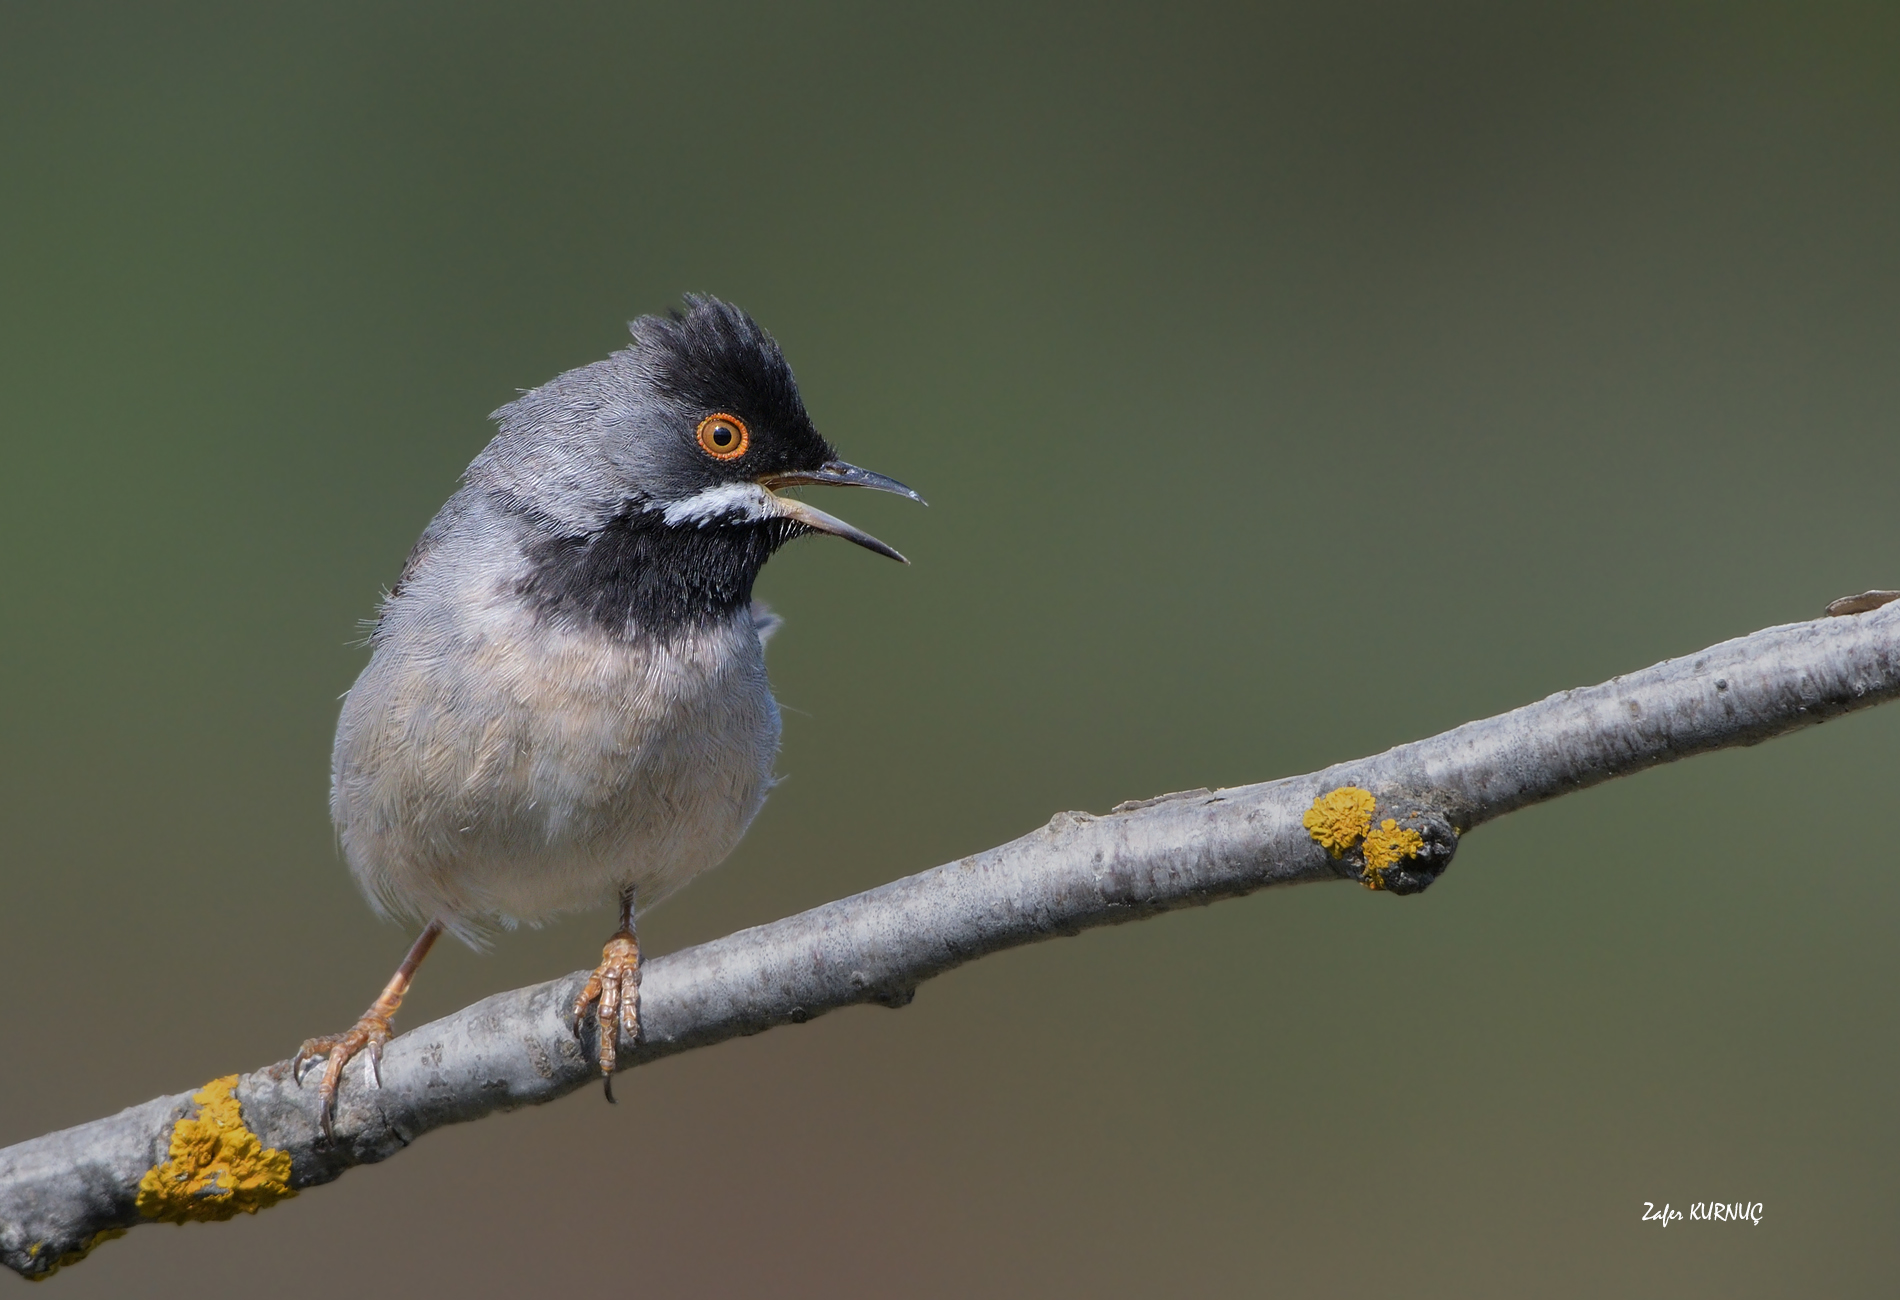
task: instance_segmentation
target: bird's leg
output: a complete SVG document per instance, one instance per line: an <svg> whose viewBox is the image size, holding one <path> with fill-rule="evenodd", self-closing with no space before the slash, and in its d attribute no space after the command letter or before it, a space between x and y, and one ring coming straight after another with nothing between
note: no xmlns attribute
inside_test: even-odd
<svg viewBox="0 0 1900 1300"><path fill-rule="evenodd" d="M622 1036L630 1043L637 1041L639 1029L639 988L641 977L641 959L635 929L635 890L630 886L621 893L620 927L603 948L601 962L590 976L574 1005L573 1028L579 1036L590 1006L594 1007L598 1033L597 1057L608 1101L613 1101L612 1078L617 1058L618 1041Z"/></svg>
<svg viewBox="0 0 1900 1300"><path fill-rule="evenodd" d="M347 1032L307 1039L293 1058L293 1078L301 1085L306 1061L328 1057L319 1089L320 1126L326 1138L331 1138L336 1098L344 1067L352 1057L365 1051L368 1055L369 1073L376 1086L381 1087L380 1064L383 1047L391 1035L391 1019L400 1006L415 973L444 927L438 919L424 928L378 998Z"/></svg>

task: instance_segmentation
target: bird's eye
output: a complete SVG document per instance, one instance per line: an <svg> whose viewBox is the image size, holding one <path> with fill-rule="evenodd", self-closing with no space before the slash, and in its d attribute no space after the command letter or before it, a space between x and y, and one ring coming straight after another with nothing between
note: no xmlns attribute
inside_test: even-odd
<svg viewBox="0 0 1900 1300"><path fill-rule="evenodd" d="M731 414L721 412L708 415L698 425L697 438L700 445L707 454L719 460L733 460L743 455L749 447L749 431L744 421Z"/></svg>

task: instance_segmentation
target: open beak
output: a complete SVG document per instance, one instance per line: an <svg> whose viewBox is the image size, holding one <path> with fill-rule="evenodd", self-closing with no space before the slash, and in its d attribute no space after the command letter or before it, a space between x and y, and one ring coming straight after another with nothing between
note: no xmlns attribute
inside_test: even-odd
<svg viewBox="0 0 1900 1300"><path fill-rule="evenodd" d="M814 471L792 471L769 475L759 480L761 485L774 492L775 511L779 516L799 523L812 530L838 536L902 563L909 563L901 553L867 533L801 500L776 496L776 488L809 484L862 487L890 492L927 505L919 494L892 478L839 461L831 461Z"/></svg>

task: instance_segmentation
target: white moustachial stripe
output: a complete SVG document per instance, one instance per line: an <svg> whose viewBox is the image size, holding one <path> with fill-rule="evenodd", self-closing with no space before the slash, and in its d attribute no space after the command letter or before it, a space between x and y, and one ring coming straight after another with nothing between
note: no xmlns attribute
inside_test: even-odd
<svg viewBox="0 0 1900 1300"><path fill-rule="evenodd" d="M779 512L774 509L777 499L768 489L753 483L724 483L702 490L687 498L659 506L664 522L672 527L687 524L706 525L711 523L736 519L755 521L773 517Z"/></svg>

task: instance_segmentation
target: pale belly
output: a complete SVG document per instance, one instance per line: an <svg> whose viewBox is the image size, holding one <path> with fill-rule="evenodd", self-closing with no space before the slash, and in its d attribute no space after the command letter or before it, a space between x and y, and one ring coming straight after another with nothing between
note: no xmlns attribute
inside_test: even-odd
<svg viewBox="0 0 1900 1300"><path fill-rule="evenodd" d="M780 728L752 616L744 612L730 622L675 640L668 648L518 622L382 644L345 701L334 755L332 809L349 865L380 911L417 920L442 918L461 934L603 903L631 885L645 907L724 859L738 843L770 787Z"/></svg>

